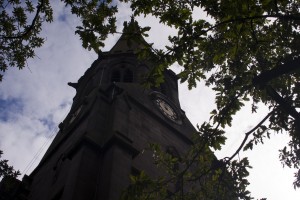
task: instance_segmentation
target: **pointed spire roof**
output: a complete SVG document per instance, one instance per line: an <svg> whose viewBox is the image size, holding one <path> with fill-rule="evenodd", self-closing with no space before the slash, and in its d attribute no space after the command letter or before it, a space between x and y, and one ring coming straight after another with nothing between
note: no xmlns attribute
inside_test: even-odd
<svg viewBox="0 0 300 200"><path fill-rule="evenodd" d="M139 50L144 48L149 45L144 39L141 33L141 31L140 26L139 26L137 21L132 18L131 17L131 21L129 23L125 22L124 23L123 33L117 42L112 48L109 52L110 53L118 53L135 52Z"/></svg>

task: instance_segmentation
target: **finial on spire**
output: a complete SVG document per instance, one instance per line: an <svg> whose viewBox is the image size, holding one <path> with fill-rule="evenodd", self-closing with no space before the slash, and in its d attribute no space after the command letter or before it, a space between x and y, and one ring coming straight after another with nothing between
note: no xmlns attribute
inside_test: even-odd
<svg viewBox="0 0 300 200"><path fill-rule="evenodd" d="M131 18L130 22L126 21L124 22L123 26L124 26L123 30L123 34L130 35L134 35L139 34L140 36L140 26L139 26L137 21L135 20L134 16L131 16Z"/></svg>
<svg viewBox="0 0 300 200"><path fill-rule="evenodd" d="M149 36L145 33L150 30L150 27L143 27L145 28L140 27L138 23L135 19L134 16L131 16L131 20L129 21L125 21L123 25L124 25L123 32L119 40L118 41L110 51L110 53L116 52L120 53L121 52L127 52L131 51L136 52L142 49L144 49L150 46L144 39L143 36Z"/></svg>

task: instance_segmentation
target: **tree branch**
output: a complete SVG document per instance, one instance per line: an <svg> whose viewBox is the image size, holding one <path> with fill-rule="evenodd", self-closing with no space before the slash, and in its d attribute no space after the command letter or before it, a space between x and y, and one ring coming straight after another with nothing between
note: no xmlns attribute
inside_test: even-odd
<svg viewBox="0 0 300 200"><path fill-rule="evenodd" d="M24 32L14 36L2 36L1 39L17 39L22 38L29 34L34 28L37 20L38 20L39 16L40 13L42 8L44 5L44 0L41 0L39 5L37 6L37 10L35 15L33 19L31 24Z"/></svg>
<svg viewBox="0 0 300 200"><path fill-rule="evenodd" d="M245 132L245 136L244 139L239 147L236 151L230 158L226 157L227 159L227 161L231 161L241 150L245 144L250 134L251 134L258 128L270 117L273 112L274 111L272 111L268 113L256 126L246 133Z"/></svg>
<svg viewBox="0 0 300 200"><path fill-rule="evenodd" d="M271 81L271 80L283 75L284 74L288 74L293 72L297 70L299 70L300 64L300 57L299 57L292 60L288 60L288 61L282 64L280 64L276 67L270 70L262 72L262 73L255 77L254 77L252 82L255 86L256 85L262 86L267 84L267 82Z"/></svg>
<svg viewBox="0 0 300 200"><path fill-rule="evenodd" d="M193 38L199 37L202 35L206 34L216 28L223 25L235 22L242 22L246 21L251 20L251 23L254 19L258 19L275 18L289 20L291 20L300 21L300 16L290 15L272 14L268 15L264 15L247 17L243 17L231 19L219 22L205 30L201 31L200 32L200 33L193 36ZM164 54L168 55L172 52L176 51L176 46L175 48L171 49L170 49Z"/></svg>
<svg viewBox="0 0 300 200"><path fill-rule="evenodd" d="M201 35L206 33L218 27L219 26L226 24L240 21L241 22L242 22L255 19L261 19L272 18L276 18L288 20L300 20L300 16L290 15L286 15L274 14L272 15L263 15L259 16L245 17L231 19L223 21L218 23L213 26L212 26L206 30L202 32L201 31ZM200 36L199 34L198 36Z"/></svg>
<svg viewBox="0 0 300 200"><path fill-rule="evenodd" d="M277 103L278 103L281 108L295 119L298 120L300 120L300 115L293 106L292 106L288 103L287 103L285 99L280 96L270 85L267 85L266 88L267 94Z"/></svg>

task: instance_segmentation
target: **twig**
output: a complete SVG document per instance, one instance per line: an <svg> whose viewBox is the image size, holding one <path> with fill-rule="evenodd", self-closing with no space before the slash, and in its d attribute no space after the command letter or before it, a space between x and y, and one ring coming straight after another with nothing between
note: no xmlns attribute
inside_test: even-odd
<svg viewBox="0 0 300 200"><path fill-rule="evenodd" d="M34 28L36 22L39 17L39 15L43 6L44 6L44 0L41 0L39 6L38 4L37 9L34 19L32 21L31 25L22 33L18 34L20 35L12 36L1 36L1 39L17 39L22 38L29 34Z"/></svg>
<svg viewBox="0 0 300 200"><path fill-rule="evenodd" d="M239 147L236 151L230 158L226 157L227 160L226 161L228 162L232 160L238 153L239 155L240 150L242 149L246 142L250 134L251 134L265 122L271 115L272 113L273 115L274 110L273 110L267 114L256 126L246 133L245 132L245 136L244 139Z"/></svg>

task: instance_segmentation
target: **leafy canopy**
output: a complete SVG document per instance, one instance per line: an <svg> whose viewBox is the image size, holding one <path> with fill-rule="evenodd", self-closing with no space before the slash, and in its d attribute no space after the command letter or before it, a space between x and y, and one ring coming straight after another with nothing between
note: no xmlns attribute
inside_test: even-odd
<svg viewBox="0 0 300 200"><path fill-rule="evenodd" d="M21 174L20 173L19 171L15 171L12 166L9 166L8 164L8 160L2 160L1 158L0 163L0 178L8 176L11 177L16 177ZM0 159L3 153L0 149Z"/></svg>
<svg viewBox="0 0 300 200"><path fill-rule="evenodd" d="M205 81L206 85L212 87L216 92L216 109L211 112L211 118L210 122L214 128L205 130L209 133L214 134L219 130L231 125L233 115L242 108L247 101L252 101L252 112L256 112L258 102L268 105L270 112L254 129L245 134L245 139L235 154L227 159L232 160L241 149L252 149L253 145L263 141L263 137L269 137L271 132L287 132L292 140L281 151L280 158L283 163L290 167L299 168L300 154L300 116L299 112L300 101L299 96L300 86L299 82L300 74L299 66L300 62L299 53L300 36L299 31L300 27L299 1L254 0L246 1L229 0L215 1L179 1L157 0L147 1L131 0L131 6L134 15L154 15L167 26L174 27L177 31L177 35L168 37L171 44L166 47L166 51L152 49L160 58L160 63L150 76L159 76L161 71L176 62L182 67L182 71L179 75L181 82L188 82L189 88L196 87L197 81ZM210 18L196 18L197 7L203 9ZM300 186L300 172L297 172L294 184L295 188Z"/></svg>

